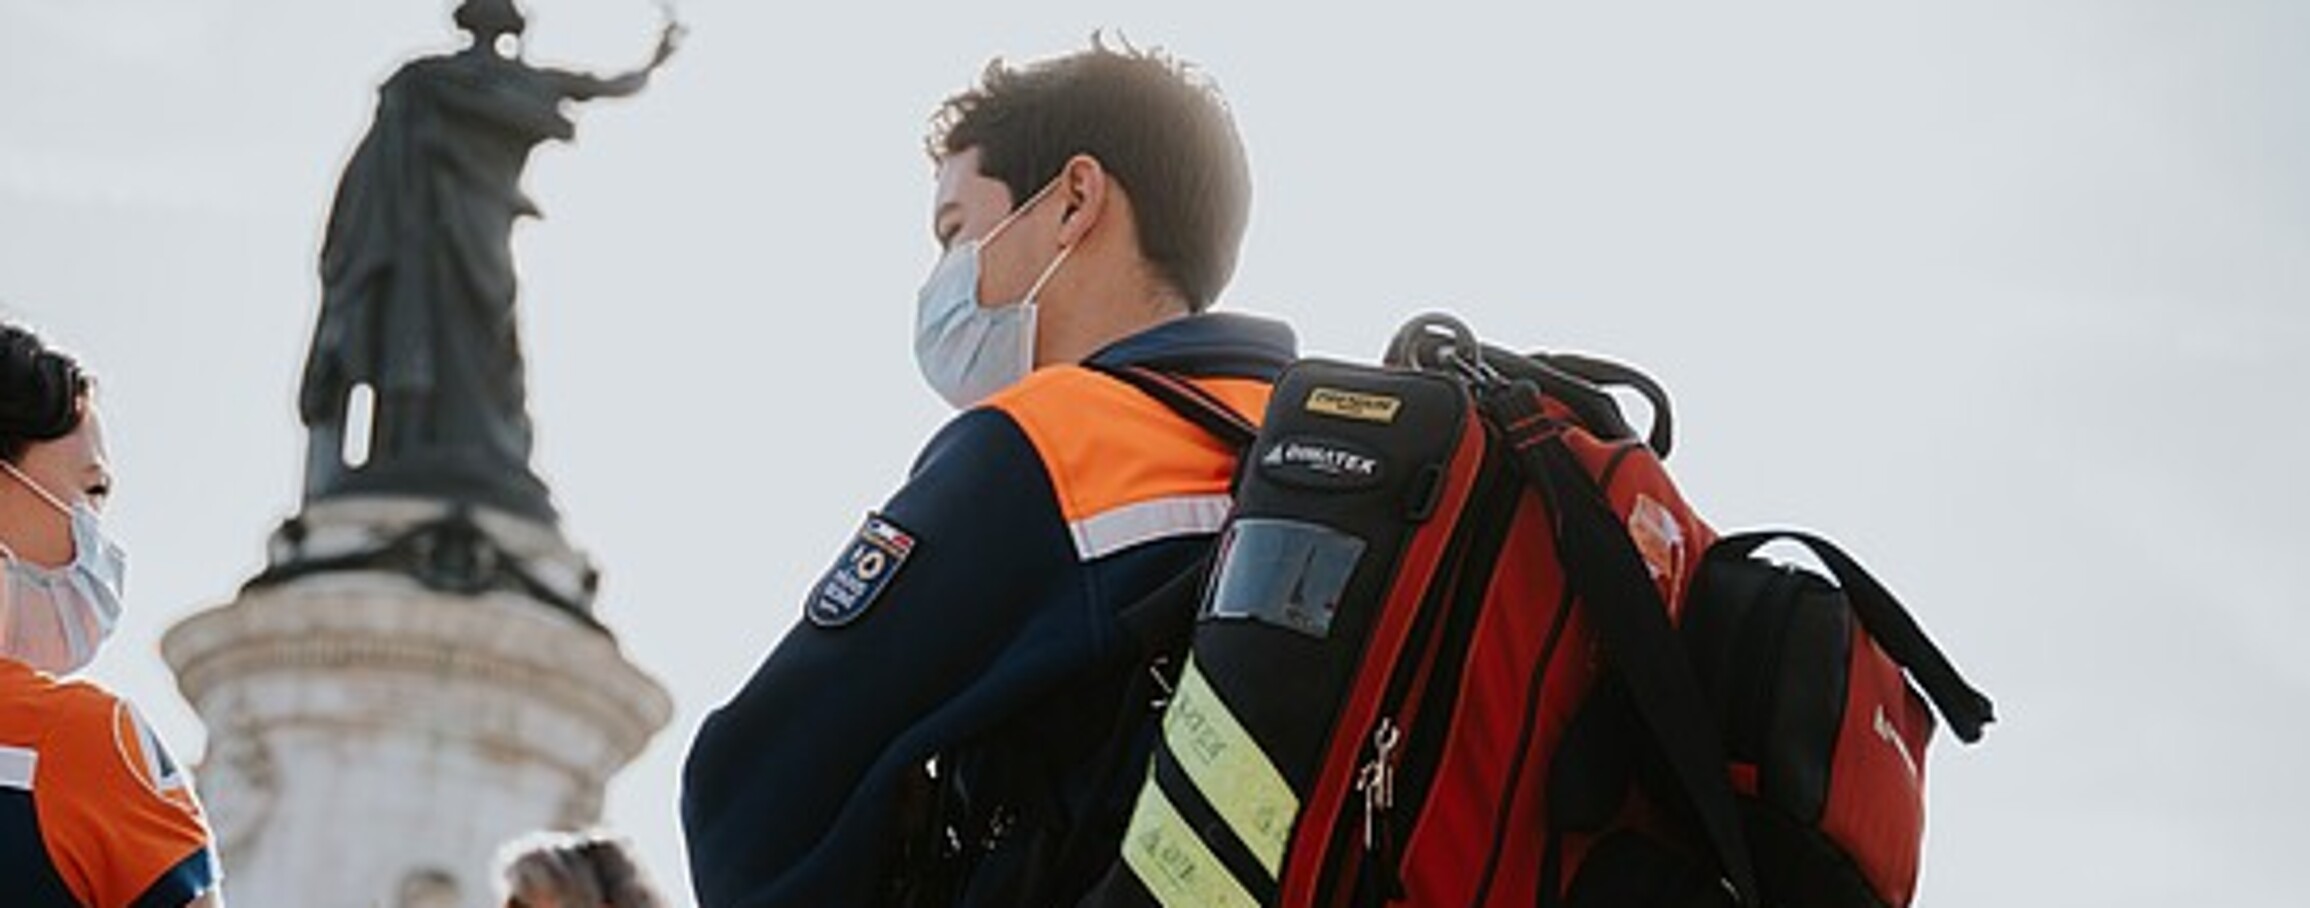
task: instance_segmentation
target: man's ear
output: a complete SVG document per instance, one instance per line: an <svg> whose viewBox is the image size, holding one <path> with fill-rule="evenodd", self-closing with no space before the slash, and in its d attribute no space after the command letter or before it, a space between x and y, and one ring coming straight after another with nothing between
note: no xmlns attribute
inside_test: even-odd
<svg viewBox="0 0 2310 908"><path fill-rule="evenodd" d="M1112 178L1096 158L1083 154L1076 154L1063 166L1059 191L1063 205L1058 240L1061 246L1072 247L1080 242L1099 222L1108 206L1109 195L1113 188Z"/></svg>

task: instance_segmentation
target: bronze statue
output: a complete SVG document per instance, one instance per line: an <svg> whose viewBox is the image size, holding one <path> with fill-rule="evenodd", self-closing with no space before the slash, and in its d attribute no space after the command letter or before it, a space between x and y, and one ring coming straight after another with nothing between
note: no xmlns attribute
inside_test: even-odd
<svg viewBox="0 0 2310 908"><path fill-rule="evenodd" d="M320 263L324 297L300 395L301 417L311 434L305 500L352 494L410 494L487 505L549 522L556 518L546 489L529 465L532 440L515 312L516 274L509 248L513 221L539 212L519 186L528 155L540 141L572 139L575 127L562 111L563 102L636 94L675 50L682 29L670 17L650 61L636 70L607 78L528 65L514 47L526 21L512 0L467 0L455 11L455 23L474 38L464 51L417 59L403 66L381 86L374 122L347 165L333 203ZM343 450L351 399L364 386L372 402L366 458L350 463Z"/></svg>

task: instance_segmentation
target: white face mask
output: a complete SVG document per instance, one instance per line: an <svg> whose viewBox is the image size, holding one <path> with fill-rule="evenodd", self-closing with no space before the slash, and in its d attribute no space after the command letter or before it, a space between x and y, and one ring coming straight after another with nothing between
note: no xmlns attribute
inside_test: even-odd
<svg viewBox="0 0 2310 908"><path fill-rule="evenodd" d="M980 239L958 243L943 256L918 294L915 334L915 356L926 381L956 409L967 408L1019 381L1033 370L1037 315L1036 296L1073 249L1063 246L1019 302L991 307L980 305L979 286L982 250L1059 184L1055 179L999 222Z"/></svg>
<svg viewBox="0 0 2310 908"><path fill-rule="evenodd" d="M74 553L71 563L55 569L28 563L0 545L0 558L5 558L5 597L0 599L0 654L52 674L69 674L85 667L114 630L120 617L126 555L103 535L97 515L84 503L67 505L9 463L0 460L0 468L70 519Z"/></svg>

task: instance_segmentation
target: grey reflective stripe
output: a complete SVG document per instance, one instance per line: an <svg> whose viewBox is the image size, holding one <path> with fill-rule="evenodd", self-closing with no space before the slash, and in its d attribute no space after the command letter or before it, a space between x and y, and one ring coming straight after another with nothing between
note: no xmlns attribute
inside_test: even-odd
<svg viewBox="0 0 2310 908"><path fill-rule="evenodd" d="M28 748L0 746L0 787L28 791L33 790L38 760L38 752Z"/></svg>
<svg viewBox="0 0 2310 908"><path fill-rule="evenodd" d="M1224 523L1232 507L1232 499L1227 493L1159 498L1121 506L1072 522L1070 528L1079 558L1084 561L1091 561L1140 544L1180 536L1216 533Z"/></svg>

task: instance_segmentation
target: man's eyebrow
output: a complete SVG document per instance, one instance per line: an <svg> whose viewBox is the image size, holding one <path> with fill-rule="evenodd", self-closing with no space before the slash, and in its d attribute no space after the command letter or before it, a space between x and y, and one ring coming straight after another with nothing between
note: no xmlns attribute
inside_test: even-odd
<svg viewBox="0 0 2310 908"><path fill-rule="evenodd" d="M940 235L942 227L950 213L959 213L961 208L960 202L953 200L948 200L938 205L933 214L931 226L934 237L945 239Z"/></svg>

